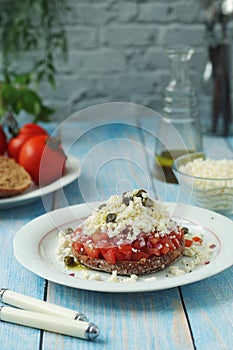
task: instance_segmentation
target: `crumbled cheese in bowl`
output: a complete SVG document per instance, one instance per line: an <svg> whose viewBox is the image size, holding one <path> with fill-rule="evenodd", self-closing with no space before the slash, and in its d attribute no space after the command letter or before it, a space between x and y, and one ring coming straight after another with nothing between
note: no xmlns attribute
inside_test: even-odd
<svg viewBox="0 0 233 350"><path fill-rule="evenodd" d="M227 215L233 213L233 160L227 159L216 160L210 159L197 158L192 161L188 162L184 165L179 165L178 170L180 173L179 181L182 185L190 187L194 203L201 206ZM191 176L189 178L185 175Z"/></svg>
<svg viewBox="0 0 233 350"><path fill-rule="evenodd" d="M222 183L227 186L227 180L232 188L233 186L233 160L224 159L218 160L198 158L192 161L180 166L179 171L192 176L207 179L212 179L219 180L216 182L202 182L203 185L208 186L212 183L211 187L212 186L221 186L221 182Z"/></svg>

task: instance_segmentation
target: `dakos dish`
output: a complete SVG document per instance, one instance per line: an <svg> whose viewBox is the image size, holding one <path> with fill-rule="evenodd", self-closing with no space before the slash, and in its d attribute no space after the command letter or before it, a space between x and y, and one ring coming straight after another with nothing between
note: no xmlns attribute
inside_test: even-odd
<svg viewBox="0 0 233 350"><path fill-rule="evenodd" d="M96 209L75 229L70 233L72 254L76 261L89 268L110 273L114 271L121 275L142 275L151 273L165 268L183 256L185 247L184 230L171 218L167 209L164 203L152 200L148 195L146 191L137 189L120 195L114 195ZM67 264L72 263L72 257L68 257Z"/></svg>

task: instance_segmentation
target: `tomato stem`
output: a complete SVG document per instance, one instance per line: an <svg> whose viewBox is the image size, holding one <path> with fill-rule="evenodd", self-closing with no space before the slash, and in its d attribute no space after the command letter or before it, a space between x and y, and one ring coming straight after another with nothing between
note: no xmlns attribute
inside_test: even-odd
<svg viewBox="0 0 233 350"><path fill-rule="evenodd" d="M14 137L18 135L19 131L20 130L19 125L16 119L11 111L8 111L8 112L5 117L2 124L4 128L6 126L10 134Z"/></svg>

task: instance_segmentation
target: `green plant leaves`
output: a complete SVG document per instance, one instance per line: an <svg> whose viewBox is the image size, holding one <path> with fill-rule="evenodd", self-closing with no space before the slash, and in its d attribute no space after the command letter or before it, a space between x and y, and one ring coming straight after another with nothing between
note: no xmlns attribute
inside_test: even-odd
<svg viewBox="0 0 233 350"><path fill-rule="evenodd" d="M16 85L6 82L2 82L0 90L2 106L4 106L2 113L6 113L6 111L10 109L16 114L23 110L34 117L34 121L38 121L41 120L45 121L49 121L49 116L55 111L48 107L44 106L41 98L35 91L21 85ZM24 77L21 76L19 80L24 82L28 77L24 76ZM18 81L18 79L15 80Z"/></svg>
<svg viewBox="0 0 233 350"><path fill-rule="evenodd" d="M35 90L42 81L48 81L51 86L55 87L56 68L55 63L57 55L60 54L67 60L68 44L64 27L63 20L64 13L70 9L65 0L55 0L51 1L43 0L26 0L22 2L13 0L1 1L0 21L1 27L0 33L2 57L2 65L3 81L0 81L0 117L10 111L17 114L22 110L32 115L35 121L49 121L49 116L55 111L43 104L41 98ZM23 74L14 74L12 71L13 62L19 52L25 55L31 50L38 52L38 56L33 65L31 72Z"/></svg>

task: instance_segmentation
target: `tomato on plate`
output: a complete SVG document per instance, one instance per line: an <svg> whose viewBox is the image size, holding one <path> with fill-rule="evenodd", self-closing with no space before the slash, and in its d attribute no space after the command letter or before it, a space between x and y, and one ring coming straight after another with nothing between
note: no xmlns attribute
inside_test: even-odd
<svg viewBox="0 0 233 350"><path fill-rule="evenodd" d="M20 151L18 160L20 165L21 165L28 171L32 178L35 183L43 186L48 184L56 180L64 175L66 159L66 157L62 147L58 140L47 135L38 135L33 137L32 137L23 144Z"/></svg>
<svg viewBox="0 0 233 350"><path fill-rule="evenodd" d="M132 245L130 244L126 244L122 245L119 245L117 250L116 253L116 259L119 261L131 260L132 258Z"/></svg>
<svg viewBox="0 0 233 350"><path fill-rule="evenodd" d="M203 242L203 239L202 238L198 236L194 236L193 238L192 236L192 240L195 242L200 244L200 246Z"/></svg>
<svg viewBox="0 0 233 350"><path fill-rule="evenodd" d="M100 249L95 247L91 245L86 244L84 243L83 245L86 252L89 257L94 258L99 258L100 253Z"/></svg>
<svg viewBox="0 0 233 350"><path fill-rule="evenodd" d="M86 255L92 259L103 259L110 264L114 264L118 261L139 261L142 259L146 259L153 256L157 256L166 255L168 252L173 251L179 248L181 244L181 239L183 239L183 232L179 230L170 233L162 237L153 232L149 234L144 233L131 243L119 243L116 237L109 237L107 233L96 231L92 236L82 235L82 229L79 228L75 230L74 234L76 238L72 245L74 250L76 250L79 254Z"/></svg>
<svg viewBox="0 0 233 350"><path fill-rule="evenodd" d="M28 140L32 137L38 135L48 135L48 134L45 129L44 129L40 126L34 123L27 123L20 128L16 136L12 137L8 143L8 145L7 149L9 157L14 158L17 162L18 160L19 155L22 145Z"/></svg>
<svg viewBox="0 0 233 350"><path fill-rule="evenodd" d="M189 248L190 247L192 246L193 242L193 240L191 239L185 239L185 247Z"/></svg>
<svg viewBox="0 0 233 350"><path fill-rule="evenodd" d="M135 261L140 261L142 259L147 259L150 255L150 253L148 252L146 252L142 250L140 251L132 252L132 260Z"/></svg>
<svg viewBox="0 0 233 350"><path fill-rule="evenodd" d="M101 248L101 253L106 261L107 262L110 264L115 264L116 262L116 249L118 248L113 247L115 248Z"/></svg>
<svg viewBox="0 0 233 350"><path fill-rule="evenodd" d="M7 148L7 139L4 131L1 125L0 126L0 155L3 155L5 152Z"/></svg>

